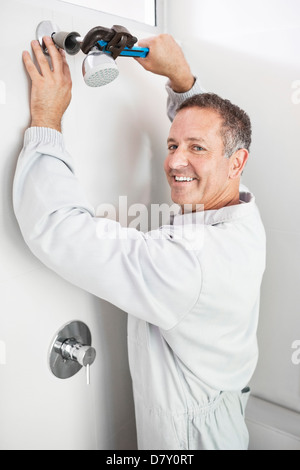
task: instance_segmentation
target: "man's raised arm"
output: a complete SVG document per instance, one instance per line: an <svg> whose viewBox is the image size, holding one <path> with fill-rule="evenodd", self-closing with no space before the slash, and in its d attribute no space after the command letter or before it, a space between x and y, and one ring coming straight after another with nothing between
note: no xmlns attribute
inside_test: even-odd
<svg viewBox="0 0 300 470"><path fill-rule="evenodd" d="M167 112L171 121L173 121L177 109L183 101L192 96L204 92L195 76L194 76L181 48L172 36L167 34L163 34L145 39L139 40L139 46L144 47L148 47L150 50L146 58L135 58L146 70L158 75L164 76L169 79L166 88L168 93Z"/></svg>

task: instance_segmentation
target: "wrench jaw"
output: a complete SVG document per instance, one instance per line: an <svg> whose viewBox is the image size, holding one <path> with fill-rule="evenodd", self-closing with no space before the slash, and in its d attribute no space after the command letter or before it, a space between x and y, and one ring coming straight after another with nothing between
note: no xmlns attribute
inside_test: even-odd
<svg viewBox="0 0 300 470"><path fill-rule="evenodd" d="M125 27L118 25L114 25L111 29L100 26L94 28L89 31L86 35L81 46L81 50L87 55L93 47L97 46L102 51L101 47L99 44L100 40L106 42L105 51L110 53L115 60L122 52L125 48L132 48L138 39L132 35Z"/></svg>

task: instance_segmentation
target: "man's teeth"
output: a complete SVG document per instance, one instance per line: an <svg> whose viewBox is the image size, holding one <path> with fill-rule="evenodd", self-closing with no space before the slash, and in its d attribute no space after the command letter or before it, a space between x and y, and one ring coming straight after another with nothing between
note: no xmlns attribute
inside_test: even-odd
<svg viewBox="0 0 300 470"><path fill-rule="evenodd" d="M175 176L175 181L181 181L179 182L183 181L190 182L194 180L196 178L184 177L179 177Z"/></svg>

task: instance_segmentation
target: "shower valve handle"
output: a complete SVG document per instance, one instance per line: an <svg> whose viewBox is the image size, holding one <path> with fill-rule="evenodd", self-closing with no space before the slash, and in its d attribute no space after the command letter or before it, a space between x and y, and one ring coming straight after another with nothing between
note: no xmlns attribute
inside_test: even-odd
<svg viewBox="0 0 300 470"><path fill-rule="evenodd" d="M80 343L73 338L70 338L62 343L58 341L55 345L55 350L61 355L64 360L71 360L76 362L82 366L86 367L92 365L96 357L96 353L95 349L91 346L84 345Z"/></svg>
<svg viewBox="0 0 300 470"><path fill-rule="evenodd" d="M49 355L49 364L52 372L58 379L66 379L72 377L84 367L86 370L87 384L90 385L90 365L92 365L96 357L96 350L91 346L92 342L91 332L85 323L76 320L68 323L61 328L56 334L51 343Z"/></svg>

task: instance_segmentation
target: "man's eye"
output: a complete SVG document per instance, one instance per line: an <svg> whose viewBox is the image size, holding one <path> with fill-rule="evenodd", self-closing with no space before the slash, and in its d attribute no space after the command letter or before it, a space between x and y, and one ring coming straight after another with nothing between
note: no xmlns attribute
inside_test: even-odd
<svg viewBox="0 0 300 470"><path fill-rule="evenodd" d="M177 145L173 144L171 145L169 145L168 148L169 151L173 151L177 149L179 147Z"/></svg>
<svg viewBox="0 0 300 470"><path fill-rule="evenodd" d="M196 151L200 151L205 150L200 146L195 146L192 148Z"/></svg>

